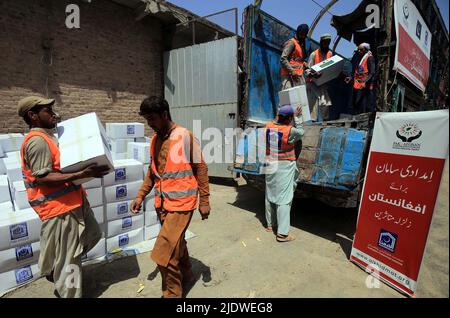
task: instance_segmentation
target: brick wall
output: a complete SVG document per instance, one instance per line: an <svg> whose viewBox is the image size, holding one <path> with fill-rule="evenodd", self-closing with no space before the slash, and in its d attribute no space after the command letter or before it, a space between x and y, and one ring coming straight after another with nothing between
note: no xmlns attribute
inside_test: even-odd
<svg viewBox="0 0 450 318"><path fill-rule="evenodd" d="M1 0L0 8L0 133L19 132L27 131L26 123L17 115L17 101L31 94L51 97L56 99L56 111L65 119L95 111L103 122L124 122L135 121L145 123L137 114L141 100L149 95L163 95L163 57L162 28L159 20L147 18L136 23L134 11L106 0L96 0L89 4L74 0ZM65 25L66 14L65 9L69 3L76 3L80 6L81 29L67 29ZM147 127L146 134L151 133Z"/></svg>

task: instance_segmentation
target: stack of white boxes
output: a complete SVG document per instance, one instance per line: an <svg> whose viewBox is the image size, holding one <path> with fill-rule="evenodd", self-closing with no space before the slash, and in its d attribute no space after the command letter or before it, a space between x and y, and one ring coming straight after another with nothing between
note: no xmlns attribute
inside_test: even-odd
<svg viewBox="0 0 450 318"><path fill-rule="evenodd" d="M104 176L103 181L104 188L105 206L106 231L107 237L106 246L108 253L120 248L122 248L139 243L143 241L144 213L134 214L130 213L131 202L135 199L143 181L143 168L142 163L131 159L119 160L114 161L114 172Z"/></svg>
<svg viewBox="0 0 450 318"><path fill-rule="evenodd" d="M144 124L138 123L106 123L106 132L109 139L110 148L114 160L128 159L132 158L128 154L128 145L133 142L140 140L140 141L145 140L144 134L145 130Z"/></svg>
<svg viewBox="0 0 450 318"><path fill-rule="evenodd" d="M20 148L24 137L22 134L9 134L5 135L0 135L0 294L8 290L31 281L40 276L39 270L37 264L40 250L39 243L41 222L35 211L29 206L23 181L21 166Z"/></svg>

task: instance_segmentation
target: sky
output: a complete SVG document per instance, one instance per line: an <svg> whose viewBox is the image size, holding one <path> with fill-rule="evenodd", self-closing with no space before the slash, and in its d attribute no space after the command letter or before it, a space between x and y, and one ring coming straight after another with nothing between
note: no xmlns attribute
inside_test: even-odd
<svg viewBox="0 0 450 318"><path fill-rule="evenodd" d="M302 23L306 23L310 25L321 10L319 5L324 6L328 4L330 0L263 0L261 9L293 28ZM193 12L200 16L205 16L217 12L233 8L238 8L239 28L239 34L241 34L240 28L242 21L242 15L245 7L255 2L253 0L169 0L169 2ZM344 15L350 13L357 7L360 2L359 0L339 0L330 10L329 12L336 15ZM327 13L321 19L312 36L315 41L319 39L321 34L326 33L332 33L334 42L336 35L335 29L330 26L332 15ZM234 16L231 12L209 19L227 29L234 31ZM350 58L355 48L354 44L342 39L337 48L337 52ZM436 0L448 29L449 13L449 0Z"/></svg>

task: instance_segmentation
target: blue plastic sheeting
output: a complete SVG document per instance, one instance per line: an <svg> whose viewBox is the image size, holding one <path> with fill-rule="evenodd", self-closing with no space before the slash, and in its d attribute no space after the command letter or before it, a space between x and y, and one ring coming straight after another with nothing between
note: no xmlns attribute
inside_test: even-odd
<svg viewBox="0 0 450 318"><path fill-rule="evenodd" d="M319 152L315 165L316 169L311 179L311 184L346 190L351 190L355 188L359 182L361 170L361 164L363 157L366 141L367 132L348 128L324 128L321 133Z"/></svg>

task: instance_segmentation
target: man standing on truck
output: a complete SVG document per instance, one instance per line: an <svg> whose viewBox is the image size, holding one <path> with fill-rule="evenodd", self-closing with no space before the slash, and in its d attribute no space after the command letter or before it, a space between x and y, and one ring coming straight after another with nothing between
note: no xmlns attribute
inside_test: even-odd
<svg viewBox="0 0 450 318"><path fill-rule="evenodd" d="M333 56L332 52L329 46L332 38L331 34L323 34L320 39L320 47L310 54L308 65L308 70L306 71L307 77L307 92L311 115L311 119L314 121L318 121L320 113L322 120L329 120L329 109L332 103L328 93L328 88L326 84L318 86L313 82L313 78L317 78L323 75L319 72L315 72L310 68Z"/></svg>
<svg viewBox="0 0 450 318"><path fill-rule="evenodd" d="M152 260L158 265L162 278L162 290L164 298L181 298L183 294L183 288L194 281L194 277L184 235L190 223L194 210L198 207L202 220L207 219L210 214L208 168L203 159L200 147L190 131L172 122L168 102L161 97L153 96L145 99L141 104L139 113L148 123L155 132L150 145L151 164L137 197L131 204L131 212L136 213L141 210L143 201L153 188L155 188L154 204L162 226L151 254Z"/></svg>
<svg viewBox="0 0 450 318"><path fill-rule="evenodd" d="M266 182L265 211L267 224L266 231L273 232L273 226L275 222L278 225L276 238L278 242L287 242L296 239L289 234L290 226L290 212L296 184L297 170L295 151L295 144L300 141L304 133L303 129L298 118L301 114L301 107L298 107L294 115L294 109L289 104L279 109L277 119L273 122L269 122L266 126L266 151L267 159ZM291 125L294 119L294 126Z"/></svg>
<svg viewBox="0 0 450 318"><path fill-rule="evenodd" d="M305 84L304 72L306 67L306 63L309 53L309 49L307 46L307 35L309 31L309 26L305 24L300 24L297 29L296 36L285 42L280 60L281 66L281 70L282 90Z"/></svg>
<svg viewBox="0 0 450 318"><path fill-rule="evenodd" d="M353 82L353 86L351 104L353 114L358 114L368 112L375 112L375 84L376 64L368 43L363 43L359 45L352 59L352 66L353 74L345 79L346 84Z"/></svg>
<svg viewBox="0 0 450 318"><path fill-rule="evenodd" d="M57 140L54 135L54 129L57 123L57 117L53 109L54 99L46 99L36 96L30 96L21 100L18 105L18 114L30 126L30 131L26 136L21 147L22 168L27 195L30 205L36 212L42 221L40 240L40 246L39 267L42 275L46 276L47 280L54 283L56 296L65 298L82 297L82 270L81 257L94 247L101 238L101 231L90 206L82 187L74 185L71 181L93 177L99 178L107 174L110 169L106 166L90 166L81 171L72 173L60 173L60 154Z"/></svg>

